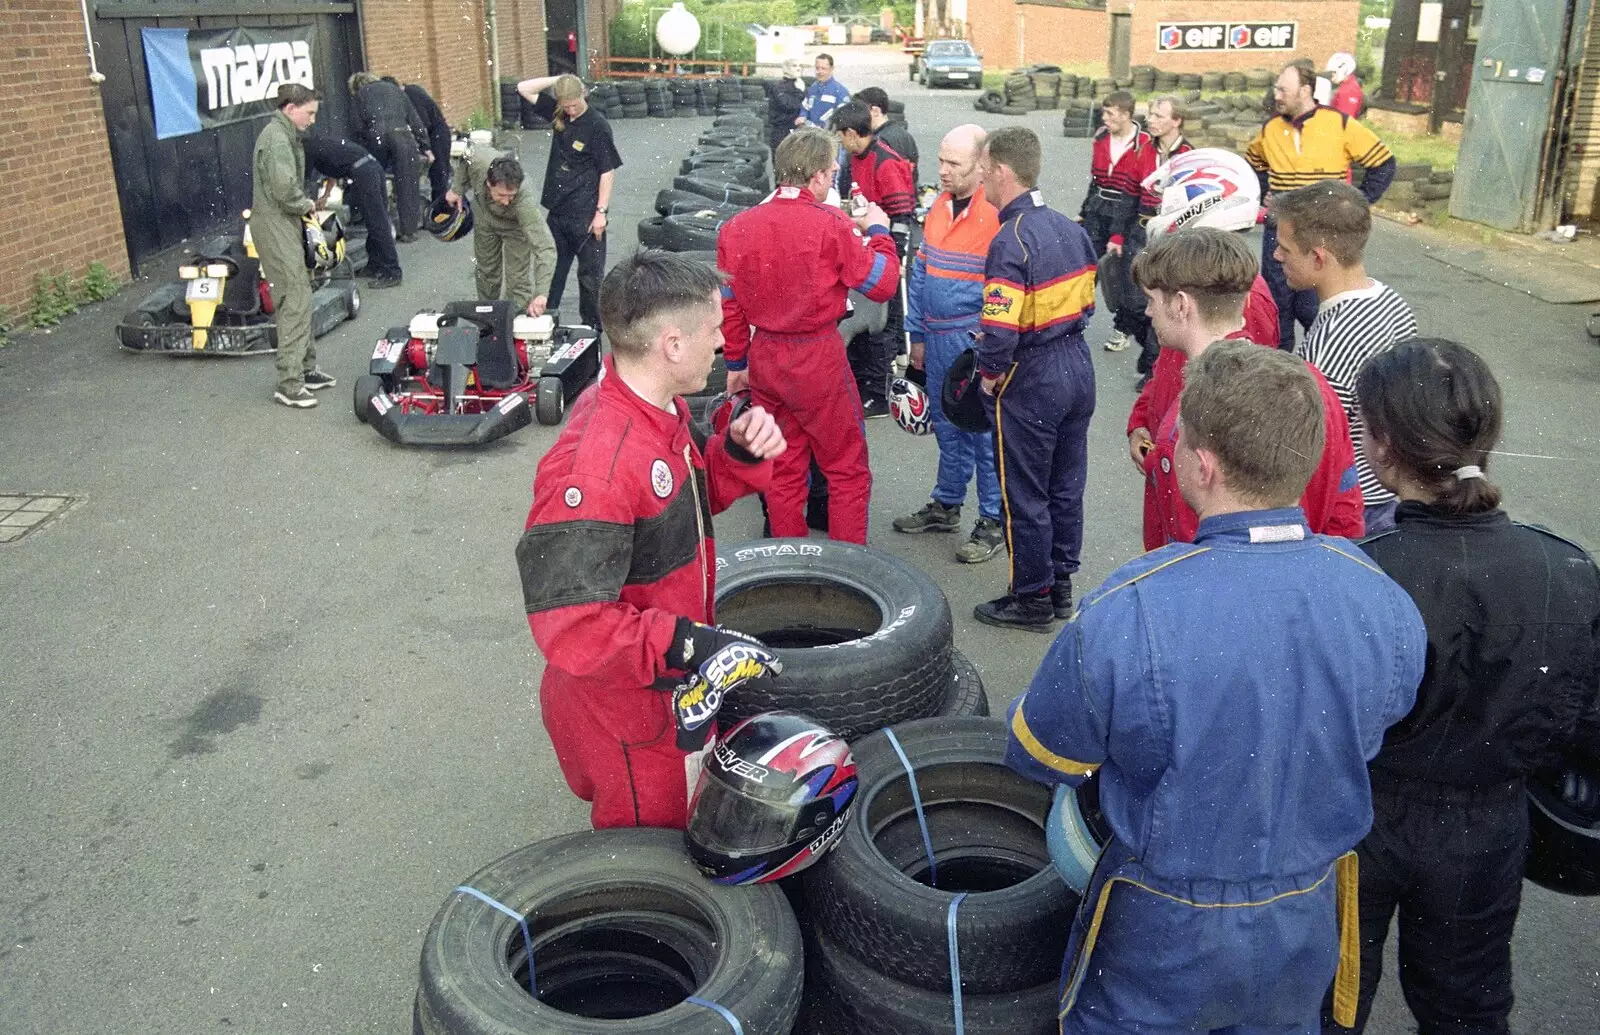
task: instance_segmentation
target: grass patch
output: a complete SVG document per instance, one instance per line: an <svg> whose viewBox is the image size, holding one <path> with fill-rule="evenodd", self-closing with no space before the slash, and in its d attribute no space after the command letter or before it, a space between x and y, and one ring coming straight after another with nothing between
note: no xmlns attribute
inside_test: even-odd
<svg viewBox="0 0 1600 1035"><path fill-rule="evenodd" d="M1381 133L1380 137L1393 153L1400 164L1426 164L1435 169L1452 170L1457 162L1459 145L1440 136L1391 133Z"/></svg>

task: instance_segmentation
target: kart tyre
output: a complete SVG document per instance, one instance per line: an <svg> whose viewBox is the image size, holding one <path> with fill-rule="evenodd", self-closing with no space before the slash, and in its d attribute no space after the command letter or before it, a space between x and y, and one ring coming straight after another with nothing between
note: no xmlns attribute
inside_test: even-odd
<svg viewBox="0 0 1600 1035"><path fill-rule="evenodd" d="M657 829L589 831L552 838L512 852L467 879L466 885L526 916L533 936L537 999L527 993L527 956L518 922L465 893L452 893L431 923L422 950L414 1029L424 1035L612 1035L726 1035L730 1024L714 1010L684 1001L691 994L722 1006L736 1018L747 1035L789 1035L798 1010L802 981L802 949L798 927L781 891L771 886L725 887L704 880L684 852L681 832Z"/></svg>
<svg viewBox="0 0 1600 1035"><path fill-rule="evenodd" d="M358 287L351 281L347 299L348 313L348 319L354 320L359 314L362 303L362 298Z"/></svg>
<svg viewBox="0 0 1600 1035"><path fill-rule="evenodd" d="M565 408L564 391L559 377L540 377L537 383L535 402L535 417L541 425L557 425L563 420Z"/></svg>
<svg viewBox="0 0 1600 1035"><path fill-rule="evenodd" d="M1010 116L1023 116L1028 114L1028 112L1036 109L1010 105L1003 105L997 113Z"/></svg>
<svg viewBox="0 0 1600 1035"><path fill-rule="evenodd" d="M1600 894L1600 808L1595 805L1594 781L1600 780L1600 769L1591 766L1563 771L1544 771L1531 775L1527 782L1530 839L1526 875L1529 880L1549 889L1571 895L1591 896Z"/></svg>
<svg viewBox="0 0 1600 1035"><path fill-rule="evenodd" d="M938 713L942 717L964 717L968 716L985 717L991 715L990 704L980 674L970 660L958 649L952 648L952 675L946 695Z"/></svg>
<svg viewBox="0 0 1600 1035"><path fill-rule="evenodd" d="M1009 729L999 718L930 718L893 728L914 770L938 867L938 887L927 884L929 866L904 767L882 731L852 745L860 781L855 805L836 847L804 876L818 930L884 975L918 987L949 993L950 977L946 923L949 906L956 892L968 892L958 909L957 932L963 988L979 994L1014 992L1052 981L1058 974L1079 896L1063 883L1050 861L1044 829L1051 803L1050 789L1018 775L1004 766Z"/></svg>
<svg viewBox="0 0 1600 1035"><path fill-rule="evenodd" d="M385 389L382 377L369 373L360 375L355 379L353 393L353 407L355 415L361 423L369 423L371 415L371 403L375 396Z"/></svg>
<svg viewBox="0 0 1600 1035"><path fill-rule="evenodd" d="M155 317L152 313L141 310L134 310L126 315L118 329L119 342L125 349L144 350L146 343L144 329L155 325Z"/></svg>
<svg viewBox="0 0 1600 1035"><path fill-rule="evenodd" d="M882 975L866 962L857 959L824 933L818 933L807 945L808 996L808 1026L797 1030L812 1035L953 1035L957 1031L952 998L948 986L941 992L915 987ZM963 993L962 1030L968 1035L1053 1035L1058 1029L1057 984L1054 980L1015 992L994 995Z"/></svg>
<svg viewBox="0 0 1600 1035"><path fill-rule="evenodd" d="M761 202L765 196L763 192L735 183L690 176L679 176L674 179L673 184L675 189L703 195L714 202L737 205L752 206Z"/></svg>
<svg viewBox="0 0 1600 1035"><path fill-rule="evenodd" d="M721 715L731 720L774 709L794 710L810 716L850 740L885 726L936 713L945 699L950 679L952 622L946 598L928 576L902 559L867 547L832 541L772 538L724 551L719 555L716 611L719 622L758 638L775 649L785 668L780 677L748 684L726 696Z"/></svg>

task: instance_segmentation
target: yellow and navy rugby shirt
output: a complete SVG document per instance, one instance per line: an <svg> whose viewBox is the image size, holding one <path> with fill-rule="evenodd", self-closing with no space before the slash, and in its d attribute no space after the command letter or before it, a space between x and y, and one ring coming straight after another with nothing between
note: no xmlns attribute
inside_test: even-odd
<svg viewBox="0 0 1600 1035"><path fill-rule="evenodd" d="M990 244L985 264L979 364L984 374L996 377L1010 369L1016 351L1080 338L1094 307L1097 256L1087 233L1079 223L1045 206L1041 194L1035 189L1015 199L999 212L1000 228Z"/></svg>
<svg viewBox="0 0 1600 1035"><path fill-rule="evenodd" d="M1245 151L1246 161L1260 173L1266 174L1265 188L1271 192L1289 191L1325 180L1344 180L1352 163L1370 170L1361 188L1370 202L1382 195L1393 175L1393 154L1367 126L1337 110L1320 105L1295 120L1279 114L1265 124Z"/></svg>

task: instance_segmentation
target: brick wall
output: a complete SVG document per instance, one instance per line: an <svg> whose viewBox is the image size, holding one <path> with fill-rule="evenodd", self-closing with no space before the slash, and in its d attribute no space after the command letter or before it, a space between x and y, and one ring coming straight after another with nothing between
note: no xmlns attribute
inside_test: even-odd
<svg viewBox="0 0 1600 1035"><path fill-rule="evenodd" d="M1016 3L1012 0L967 0L967 38L982 56L985 68L1008 70L1023 64L1044 63L1066 64L1105 63L1108 51L1107 18L1105 12Z"/></svg>
<svg viewBox="0 0 1600 1035"><path fill-rule="evenodd" d="M496 4L501 68L499 75L492 70L484 0L366 0L362 7L366 66L377 74L391 74L406 82L420 82L429 89L452 124L461 125L476 110L491 112L498 79L544 75L546 66L543 0L501 0Z"/></svg>
<svg viewBox="0 0 1600 1035"><path fill-rule="evenodd" d="M1131 64L1152 64L1166 71L1183 72L1233 71L1260 67L1278 69L1300 56L1312 59L1320 69L1330 55L1340 50L1354 53L1359 20L1359 0L1142 0L1128 5L1132 12ZM1182 21L1231 22L1298 22L1295 51L1157 52L1157 23Z"/></svg>
<svg viewBox="0 0 1600 1035"><path fill-rule="evenodd" d="M0 120L0 174L6 185L5 204L0 211L0 302L21 317L29 310L36 272L83 274L91 261L101 261L122 280L128 276L128 263L104 117L97 86L90 83L82 17L77 0L6 0L0 14L0 96L6 97L7 118Z"/></svg>
<svg viewBox="0 0 1600 1035"><path fill-rule="evenodd" d="M1585 49L1578 75L1578 88L1572 115L1564 187L1573 218L1591 220L1600 219L1600 11L1591 14L1585 42Z"/></svg>
<svg viewBox="0 0 1600 1035"><path fill-rule="evenodd" d="M620 0L586 0L586 26L589 57L589 77L595 80L603 75L610 53L609 27L620 7Z"/></svg>
<svg viewBox="0 0 1600 1035"><path fill-rule="evenodd" d="M1335 50L1354 52L1359 14L1358 0L1111 0L1110 10L1131 13L1131 65L1149 64L1173 72L1229 71L1260 67L1276 69L1298 57L1309 57L1320 66ZM984 56L985 68L1009 69L1025 64L1043 63L1107 65L1109 55L1109 13L1003 0L968 0L967 36ZM1298 22L1297 47L1292 51L1157 52L1157 23L1185 21Z"/></svg>

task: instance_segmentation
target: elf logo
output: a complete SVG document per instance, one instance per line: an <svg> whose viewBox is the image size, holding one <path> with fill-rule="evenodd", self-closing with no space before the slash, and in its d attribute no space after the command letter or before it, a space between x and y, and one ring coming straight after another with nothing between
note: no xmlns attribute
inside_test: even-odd
<svg viewBox="0 0 1600 1035"><path fill-rule="evenodd" d="M1176 26L1168 25L1160 28L1158 47L1162 50L1170 50L1177 49L1182 43L1182 33Z"/></svg>
<svg viewBox="0 0 1600 1035"><path fill-rule="evenodd" d="M1249 46L1253 35L1249 25L1235 25L1230 28L1229 45L1230 49L1241 49Z"/></svg>
<svg viewBox="0 0 1600 1035"><path fill-rule="evenodd" d="M207 109L212 111L237 105L274 98L280 85L295 81L314 88L310 43L304 39L227 47L205 48L200 51L200 61L206 77Z"/></svg>

